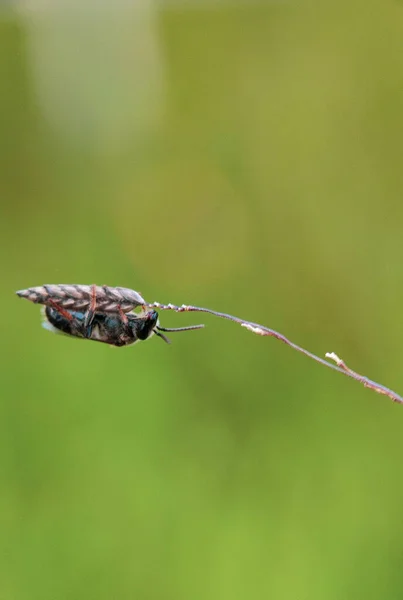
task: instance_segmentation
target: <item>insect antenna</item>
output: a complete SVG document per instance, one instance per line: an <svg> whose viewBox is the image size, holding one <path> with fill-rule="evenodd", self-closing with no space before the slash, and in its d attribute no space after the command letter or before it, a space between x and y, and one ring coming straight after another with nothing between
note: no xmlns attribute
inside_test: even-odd
<svg viewBox="0 0 403 600"><path fill-rule="evenodd" d="M186 331L199 329L204 328L204 324L199 324L201 325L196 325L188 326L177 328L165 328L158 326L157 328L159 331L172 332Z"/></svg>
<svg viewBox="0 0 403 600"><path fill-rule="evenodd" d="M171 342L167 337L158 331L155 330L154 332L155 334L156 335L161 338L168 344L172 343Z"/></svg>
<svg viewBox="0 0 403 600"><path fill-rule="evenodd" d="M164 335L160 332L162 331L167 332L176 332L194 330L204 328L204 325L200 324L202 325L196 325L177 328L165 328L158 326L156 328L154 332L157 336L161 337L165 342L169 344L171 343L169 339Z"/></svg>

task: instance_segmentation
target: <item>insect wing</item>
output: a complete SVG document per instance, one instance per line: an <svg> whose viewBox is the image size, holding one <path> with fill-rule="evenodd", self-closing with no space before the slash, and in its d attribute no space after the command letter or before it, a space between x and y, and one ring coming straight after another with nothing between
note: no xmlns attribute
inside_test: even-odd
<svg viewBox="0 0 403 600"><path fill-rule="evenodd" d="M85 311L90 307L94 291L95 293L97 312L116 312L120 310L124 312L129 312L139 306L144 306L146 303L143 297L137 292L128 288L120 287L96 286L77 284L65 285L67 284L50 284L17 291L17 295L32 302L51 306L53 301L63 308L80 312Z"/></svg>

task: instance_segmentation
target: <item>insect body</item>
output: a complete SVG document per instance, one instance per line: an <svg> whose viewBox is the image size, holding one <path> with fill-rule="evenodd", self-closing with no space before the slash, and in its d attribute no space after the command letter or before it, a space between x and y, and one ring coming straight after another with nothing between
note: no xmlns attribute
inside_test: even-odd
<svg viewBox="0 0 403 600"><path fill-rule="evenodd" d="M203 324L179 328L162 328L159 324L158 313L153 309L147 309L143 305L143 312L138 314L124 312L120 305L116 303L115 289L121 290L126 288L100 288L107 294L108 310L103 307L100 311L97 295L100 287L94 286L89 286L91 291L86 290L87 296L84 300L86 310L69 309L65 307L67 298L65 296L63 305L48 293L42 297L28 298L33 301L45 304L43 311L45 328L57 333L63 333L71 336L100 342L119 347L131 345L140 340L146 340L154 334L162 338L165 342L170 343L161 331L183 331L203 328ZM133 294L137 295L134 299L142 299L140 295L131 291L130 302L133 302ZM113 301L116 305L113 311L110 301L110 294L114 295ZM64 289L77 288L72 286L63 286ZM102 298L105 302L105 294Z"/></svg>
<svg viewBox="0 0 403 600"><path fill-rule="evenodd" d="M45 328L56 333L63 333L71 336L100 342L119 347L131 345L140 340L145 340L155 334L169 342L167 338L161 333L158 323L158 313L154 310L150 310L141 315L130 314L126 315L96 312L90 323L86 325L86 313L73 311L61 311L46 305L43 311Z"/></svg>

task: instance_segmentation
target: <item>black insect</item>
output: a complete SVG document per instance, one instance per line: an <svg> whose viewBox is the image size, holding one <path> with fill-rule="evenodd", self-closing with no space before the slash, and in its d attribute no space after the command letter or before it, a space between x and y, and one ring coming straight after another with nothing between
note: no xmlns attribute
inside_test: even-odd
<svg viewBox="0 0 403 600"><path fill-rule="evenodd" d="M20 297L24 297L36 303L44 304L43 312L45 328L56 333L61 333L74 337L96 341L119 347L131 345L140 340L146 340L154 334L170 344L170 340L161 332L188 331L204 327L204 325L197 325L178 328L166 328L160 327L157 311L148 307L141 295L134 291L124 288L115 288L96 286L51 285L16 292ZM137 314L129 311L138 306L142 306L142 312Z"/></svg>
<svg viewBox="0 0 403 600"><path fill-rule="evenodd" d="M43 312L45 320L43 324L45 328L56 333L63 333L71 336L100 342L119 347L131 345L140 340L145 340L155 334L169 344L169 339L162 332L191 330L203 327L199 325L172 329L159 327L158 313L154 310L149 310L141 314L108 313L96 312L88 320L88 314L86 313L45 306Z"/></svg>

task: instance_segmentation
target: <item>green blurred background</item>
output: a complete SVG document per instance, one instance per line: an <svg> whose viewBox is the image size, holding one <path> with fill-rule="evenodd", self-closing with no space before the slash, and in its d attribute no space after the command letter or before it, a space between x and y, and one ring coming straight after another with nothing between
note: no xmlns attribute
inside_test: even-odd
<svg viewBox="0 0 403 600"><path fill-rule="evenodd" d="M354 369L402 392L403 256L403 6L401 2L289 3L169 3L29 0L1 12L0 211L2 337L0 423L0 600L229 600L273 598L277 600L402 599L403 590L403 408L296 353L277 341L252 335L234 324L205 316L162 313L162 324L171 327L205 321L206 330L173 336L171 347L155 339L126 350L53 336L40 327L39 308L15 297L14 290L45 283L92 283L127 286L142 292L148 301L192 303L221 310L273 327L319 355L335 350Z"/></svg>

